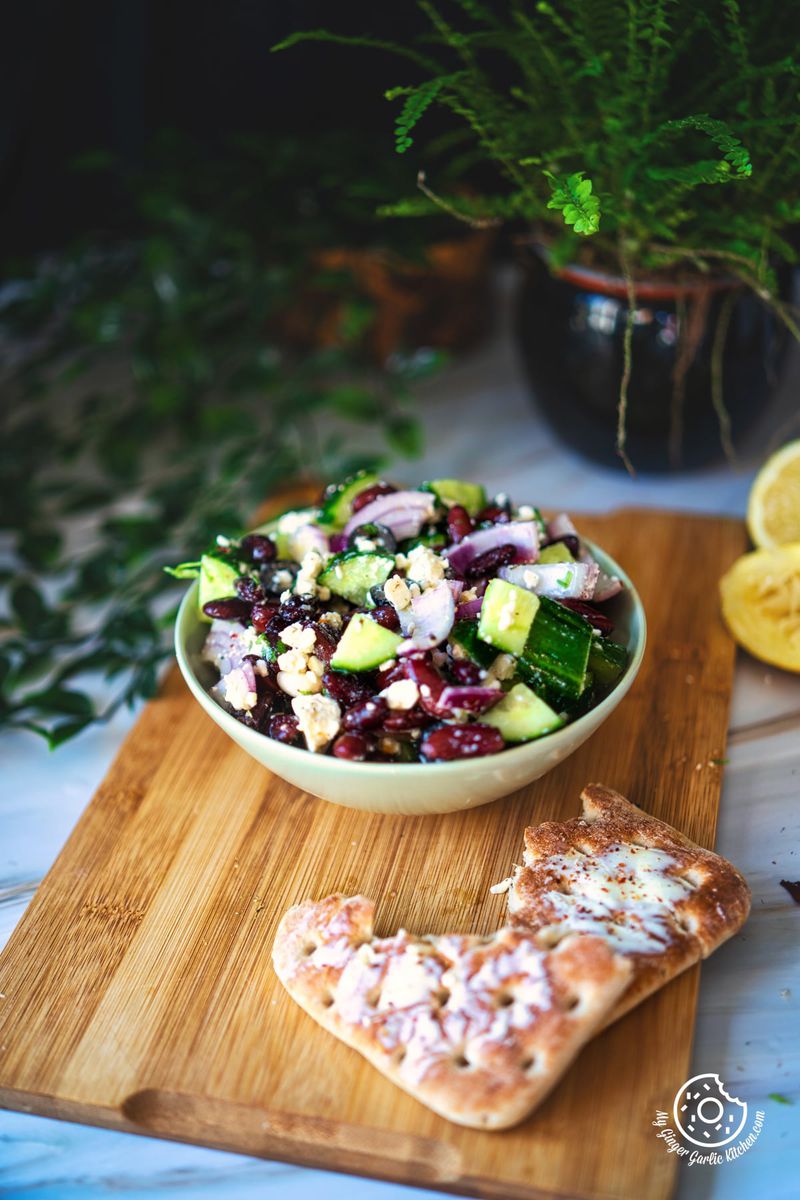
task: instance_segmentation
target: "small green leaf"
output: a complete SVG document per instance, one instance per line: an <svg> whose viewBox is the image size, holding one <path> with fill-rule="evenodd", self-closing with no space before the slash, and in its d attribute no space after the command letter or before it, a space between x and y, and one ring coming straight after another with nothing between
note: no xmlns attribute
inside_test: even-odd
<svg viewBox="0 0 800 1200"><path fill-rule="evenodd" d="M769 1093L767 1098L777 1103L784 1105L792 1106L794 1102L781 1093L773 1092L774 1093Z"/></svg>
<svg viewBox="0 0 800 1200"><path fill-rule="evenodd" d="M176 565L175 567L165 566L162 569L166 574L180 580L194 578L198 576L200 572L200 561L194 562L186 562Z"/></svg>
<svg viewBox="0 0 800 1200"><path fill-rule="evenodd" d="M27 631L32 631L36 629L37 624L45 618L48 612L46 604L40 592L30 583L23 581L13 586L11 592L11 607L23 628Z"/></svg>
<svg viewBox="0 0 800 1200"><path fill-rule="evenodd" d="M543 171L551 187L551 195L546 208L561 211L565 224L572 227L576 233L587 236L598 232L600 221L600 206L598 198L594 195L592 181L584 178L584 172L579 172L566 176L556 176L548 171Z"/></svg>
<svg viewBox="0 0 800 1200"><path fill-rule="evenodd" d="M92 717L85 719L79 719L58 723L46 733L49 749L53 750L67 741L73 738L87 728L91 722Z"/></svg>
<svg viewBox="0 0 800 1200"><path fill-rule="evenodd" d="M387 426L387 438L391 446L397 453L409 458L418 457L422 452L422 430L418 421L410 416L398 416L391 419Z"/></svg>
<svg viewBox="0 0 800 1200"><path fill-rule="evenodd" d="M90 697L83 693L56 686L41 692L24 697L22 702L25 707L35 708L44 712L50 712L90 719L94 716L94 705Z"/></svg>

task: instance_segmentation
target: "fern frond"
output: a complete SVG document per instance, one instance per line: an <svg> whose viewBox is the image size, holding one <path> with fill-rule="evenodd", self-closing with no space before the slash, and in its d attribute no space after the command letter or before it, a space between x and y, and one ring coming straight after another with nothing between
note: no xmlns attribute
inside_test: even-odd
<svg viewBox="0 0 800 1200"><path fill-rule="evenodd" d="M386 100L392 100L405 95L405 101L401 111L395 121L395 149L398 154L404 153L413 145L413 138L409 135L443 90L454 82L456 75L439 76L412 87L398 87L388 90L385 94Z"/></svg>
<svg viewBox="0 0 800 1200"><path fill-rule="evenodd" d="M669 134L691 129L704 133L722 151L724 158L740 177L749 177L752 173L752 164L748 150L736 136L726 122L711 117L707 114L698 114L664 122L656 132L656 136L660 133Z"/></svg>
<svg viewBox="0 0 800 1200"><path fill-rule="evenodd" d="M593 191L592 180L584 178L584 171L577 172L567 176L556 176L546 170L544 173L551 187L551 195L546 207L561 212L565 224L572 227L576 233L586 236L596 233L599 229L600 215L600 203Z"/></svg>
<svg viewBox="0 0 800 1200"><path fill-rule="evenodd" d="M269 52L277 52L289 49L303 42L322 42L361 48L377 49L406 58L430 73L438 73L442 67L435 60L417 50L413 47L364 35L341 35L321 28L313 30L295 32L271 47Z"/></svg>

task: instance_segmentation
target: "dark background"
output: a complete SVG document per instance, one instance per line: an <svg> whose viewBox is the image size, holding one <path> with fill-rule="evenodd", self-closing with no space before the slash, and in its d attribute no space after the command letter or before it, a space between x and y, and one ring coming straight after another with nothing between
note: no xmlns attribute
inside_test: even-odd
<svg viewBox="0 0 800 1200"><path fill-rule="evenodd" d="M414 5L384 6L354 0L342 4L305 0L73 0L26 0L4 6L0 39L0 264L7 269L13 260L57 248L76 235L94 228L125 228L133 218L122 201L118 175L76 172L71 166L76 157L99 149L112 153L121 163L136 167L159 129L175 129L198 141L207 153L208 170L236 132L295 134L300 141L344 127L370 145L385 130L387 154L392 152L393 107L382 98L386 88L409 80L412 70L392 56L342 47L308 44L280 54L270 54L269 47L292 31L327 26L339 32L365 32L405 42L422 23ZM408 171L411 190L416 168L409 155Z"/></svg>

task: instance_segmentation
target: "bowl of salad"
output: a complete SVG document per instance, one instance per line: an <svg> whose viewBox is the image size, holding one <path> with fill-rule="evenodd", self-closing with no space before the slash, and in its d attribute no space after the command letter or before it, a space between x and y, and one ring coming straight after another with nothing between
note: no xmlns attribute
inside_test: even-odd
<svg viewBox="0 0 800 1200"><path fill-rule="evenodd" d="M240 538L221 535L198 561L174 568L174 575L195 578L180 607L176 627L176 656L187 686L211 718L261 764L311 794L348 807L399 813L440 813L472 807L497 799L544 775L580 746L616 708L635 680L644 652L647 624L637 591L618 564L579 533L566 513L546 521L537 507L489 495L479 483L436 479L412 490L363 471L327 489L318 505L289 511Z"/></svg>

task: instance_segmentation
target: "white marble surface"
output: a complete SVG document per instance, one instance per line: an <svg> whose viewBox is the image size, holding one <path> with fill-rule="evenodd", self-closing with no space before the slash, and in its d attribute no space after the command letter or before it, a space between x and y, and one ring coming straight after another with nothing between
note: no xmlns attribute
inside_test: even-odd
<svg viewBox="0 0 800 1200"><path fill-rule="evenodd" d="M765 1129L755 1147L739 1161L716 1168L681 1168L677 1192L681 1200L787 1200L798 1195L800 1170L800 957L797 953L800 913L777 881L800 878L800 679L766 668L740 654L737 671L717 847L741 867L753 888L753 913L744 933L721 950L703 969L694 1057L694 1072L714 1071L754 1108L766 1109ZM429 445L425 459L409 475L472 475L515 494L578 510L644 505L742 515L752 474L752 461L736 471L718 468L689 476L632 480L619 473L593 468L554 442L546 428L536 419L507 334L506 295L498 299L498 332L486 347L425 386L420 396ZM120 1192L134 1200L163 1200L175 1193L187 1198L221 1195L232 1200L267 1195L296 1200L318 1195L330 1200L420 1200L438 1193L331 1174L0 1111L0 1197L68 1200ZM0 946L4 943L108 766L133 718L123 713L106 729L90 731L52 756L29 734L7 737L0 747ZM768 426L755 437L749 456L753 462L770 433ZM790 412L796 362L783 392ZM770 1092L782 1093L795 1103L789 1107L766 1099ZM652 1113L629 1113L626 1119L650 1123Z"/></svg>

